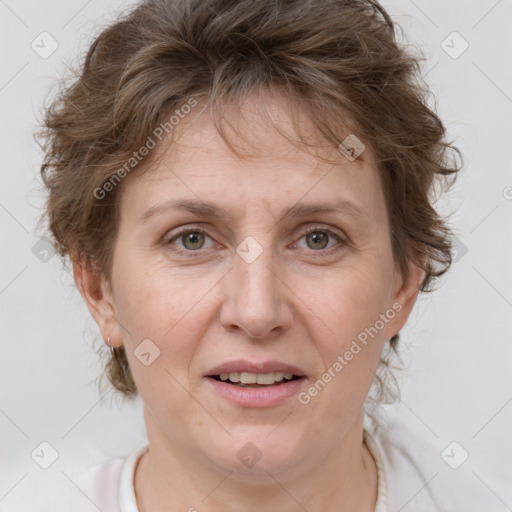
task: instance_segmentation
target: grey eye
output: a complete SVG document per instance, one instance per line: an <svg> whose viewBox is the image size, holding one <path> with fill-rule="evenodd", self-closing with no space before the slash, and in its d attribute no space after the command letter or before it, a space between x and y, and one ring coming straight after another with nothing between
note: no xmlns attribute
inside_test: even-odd
<svg viewBox="0 0 512 512"><path fill-rule="evenodd" d="M204 244L205 238L204 233L198 232L188 232L190 233L182 234L180 238L183 243L184 247L188 249L193 250L201 249Z"/></svg>
<svg viewBox="0 0 512 512"><path fill-rule="evenodd" d="M305 235L307 242L309 248L314 249L324 249L328 245L329 237L330 236L327 232L323 231L316 231ZM311 245L308 243L311 242Z"/></svg>

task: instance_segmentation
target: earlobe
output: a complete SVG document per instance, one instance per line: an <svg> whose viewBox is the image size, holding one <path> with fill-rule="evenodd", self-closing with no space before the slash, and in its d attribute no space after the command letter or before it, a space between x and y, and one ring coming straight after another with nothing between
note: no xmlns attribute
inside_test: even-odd
<svg viewBox="0 0 512 512"><path fill-rule="evenodd" d="M110 339L110 345L113 347L122 345L122 339L120 335L118 323L116 319L113 297L106 279L102 273L97 270L92 268L88 261L84 258L75 258L73 261L73 274L76 285L90 312L100 330L104 340Z"/></svg>
<svg viewBox="0 0 512 512"><path fill-rule="evenodd" d="M402 304L404 308L412 308L415 302L420 289L421 284L425 276L425 271L414 263L411 262L408 267L408 275L406 280L401 279L401 285L396 294L396 300Z"/></svg>

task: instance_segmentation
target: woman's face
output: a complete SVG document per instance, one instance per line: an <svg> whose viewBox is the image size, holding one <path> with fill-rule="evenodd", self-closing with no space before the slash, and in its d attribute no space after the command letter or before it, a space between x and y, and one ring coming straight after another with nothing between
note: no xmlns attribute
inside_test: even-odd
<svg viewBox="0 0 512 512"><path fill-rule="evenodd" d="M235 472L250 471L256 460L258 468L275 473L308 462L322 461L362 417L362 410L384 343L402 327L414 303L419 276L409 285L395 275L385 201L378 175L371 165L369 148L363 155L367 162L350 161L335 148L328 153L338 164L325 163L291 145L257 115L259 102L246 102L244 117L237 128L257 149L249 158L239 159L226 146L205 113L186 128L161 161L142 175L129 175L123 184L120 224L113 259L112 286L102 298L103 305L95 315L105 338L110 337L113 345L124 344L136 384L144 403L149 440L190 459ZM242 386L220 379L246 370L249 381L257 374L271 374L258 378L263 384ZM275 100L272 109L282 128L292 131L285 105ZM302 378L288 382L282 373L295 373Z"/></svg>

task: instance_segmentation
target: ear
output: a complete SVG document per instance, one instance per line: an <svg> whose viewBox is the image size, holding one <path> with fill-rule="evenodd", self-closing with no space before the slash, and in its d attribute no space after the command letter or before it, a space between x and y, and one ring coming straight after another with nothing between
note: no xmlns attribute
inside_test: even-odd
<svg viewBox="0 0 512 512"><path fill-rule="evenodd" d="M110 346L115 347L122 345L122 339L119 325L116 319L113 296L110 285L105 277L100 271L93 268L89 261L82 257L76 257L72 259L74 280L78 289L101 332L102 336L105 341L110 337Z"/></svg>
<svg viewBox="0 0 512 512"><path fill-rule="evenodd" d="M386 333L387 338L389 339L399 332L404 327L417 299L421 284L426 274L424 270L415 263L411 261L408 265L408 276L406 281L398 270L395 276L395 290L392 304L396 314L392 320L387 324Z"/></svg>

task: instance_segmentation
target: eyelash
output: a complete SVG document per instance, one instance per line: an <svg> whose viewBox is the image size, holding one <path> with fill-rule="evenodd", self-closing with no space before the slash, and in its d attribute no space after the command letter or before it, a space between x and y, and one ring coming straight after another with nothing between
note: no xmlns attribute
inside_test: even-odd
<svg viewBox="0 0 512 512"><path fill-rule="evenodd" d="M330 238L335 238L338 242L337 246L326 249L322 249L316 250L312 249L309 251L321 253L324 255L329 255L334 254L342 250L347 243L341 236L326 228L319 226L314 226L309 228L300 236L299 240L310 234L319 232L328 234ZM179 239L183 236L190 233L200 233L212 238L206 230L199 228L185 228L175 234L165 242L165 245L172 245L172 242ZM199 253L204 249L192 250L180 249L172 248L173 251L180 255L186 255L186 257L193 257L193 253Z"/></svg>

